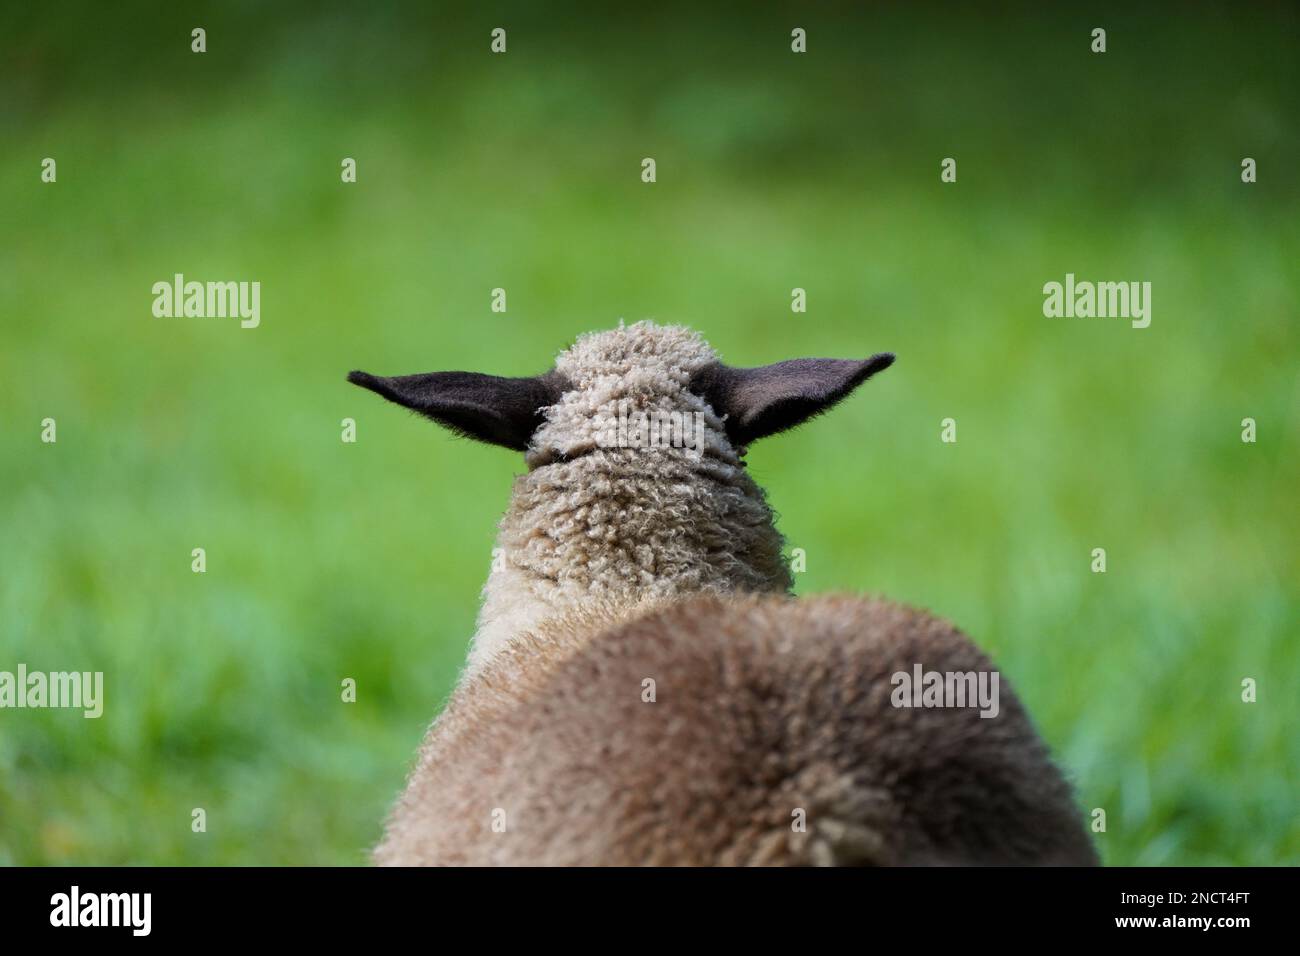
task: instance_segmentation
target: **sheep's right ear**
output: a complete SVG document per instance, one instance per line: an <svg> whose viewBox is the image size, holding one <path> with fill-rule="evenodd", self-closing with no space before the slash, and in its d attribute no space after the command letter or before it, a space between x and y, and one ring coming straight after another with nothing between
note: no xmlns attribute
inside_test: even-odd
<svg viewBox="0 0 1300 956"><path fill-rule="evenodd" d="M868 378L891 365L896 357L891 353L879 353L865 360L849 360L814 358L796 359L754 368L734 368L718 363L699 370L692 380L692 389L705 398L718 414L726 417L725 427L731 442L741 446L796 426L830 409Z"/></svg>
<svg viewBox="0 0 1300 956"><path fill-rule="evenodd" d="M417 412L460 435L519 451L525 451L536 428L541 422L540 409L557 403L563 390L562 383L554 372L535 377L509 378L469 372L443 372L390 377L382 377L354 370L348 376L348 381L375 392L387 399Z"/></svg>

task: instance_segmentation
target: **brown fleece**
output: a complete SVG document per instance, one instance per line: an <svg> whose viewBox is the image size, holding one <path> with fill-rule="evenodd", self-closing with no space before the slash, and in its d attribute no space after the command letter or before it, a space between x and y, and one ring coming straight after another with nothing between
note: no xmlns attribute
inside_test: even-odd
<svg viewBox="0 0 1300 956"><path fill-rule="evenodd" d="M976 708L912 709L891 705L891 675L920 663L928 671L987 671L993 665L967 638L936 617L884 601L836 595L800 600L775 596L698 597L617 622L618 610L608 606L557 620L512 645L459 688L422 748L417 767L375 855L379 864L546 865L868 864L1095 864L1096 858L1064 781L1006 681L1002 681L999 716L981 719ZM655 702L644 701L646 679L654 680Z"/></svg>

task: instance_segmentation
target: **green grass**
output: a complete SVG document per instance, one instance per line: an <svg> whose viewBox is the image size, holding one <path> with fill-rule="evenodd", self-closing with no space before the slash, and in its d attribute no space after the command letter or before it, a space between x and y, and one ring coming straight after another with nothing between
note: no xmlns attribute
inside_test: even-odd
<svg viewBox="0 0 1300 956"><path fill-rule="evenodd" d="M571 12L350 14L342 4L266 15L259 4L221 4L196 14L89 8L19 15L0 40L0 210L0 669L103 670L107 705L99 721L64 711L0 711L0 864L362 863L422 734L457 675L517 456L456 440L343 382L354 366L385 374L463 368L506 374L536 373L577 333L645 317L694 325L734 364L895 350L899 363L831 415L752 451L752 469L808 563L799 591L868 590L931 608L957 622L1000 661L1079 788L1081 806L1108 812L1098 844L1108 864L1300 863L1295 801L1300 714L1296 286L1300 233L1296 16L1282 11L976 17L945 9L797 14L648 9L622 21L582 7ZM151 285L174 274L262 282L262 324L151 317ZM1153 282L1153 324L1043 318L1041 286L1065 275ZM1087 53L1094 19L1109 27L1110 53ZM510 53L488 56L488 30L508 26ZM809 29L809 55L787 52L793 23ZM189 53L189 29L207 24L209 53ZM359 183L339 183L341 157L358 158ZM1238 181L1242 156L1259 160L1259 183ZM958 183L938 182L942 157L958 158ZM489 312L489 290L507 288L509 313ZM39 183L42 157L58 159L58 183ZM808 289L809 313L790 313L792 287ZM656 157L659 182L639 182L641 157ZM1091 548L1107 548L1108 573L1089 573ZM1259 421L1258 444L1238 440L1243 417ZM358 444L339 441L341 418L357 419ZM958 420L958 443L939 442L942 418ZM42 418L58 420L57 444L39 442ZM1258 680L1258 703L1240 702L1242 678ZM357 679L358 703L340 702L342 678ZM190 572L193 547L207 549L207 573ZM190 832L192 808L207 810L207 833Z"/></svg>

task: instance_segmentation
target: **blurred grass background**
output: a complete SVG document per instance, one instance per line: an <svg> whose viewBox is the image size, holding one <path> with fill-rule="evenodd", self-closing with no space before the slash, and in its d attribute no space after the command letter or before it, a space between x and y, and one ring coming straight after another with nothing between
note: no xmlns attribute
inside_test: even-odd
<svg viewBox="0 0 1300 956"><path fill-rule="evenodd" d="M161 4L7 6L0 35L0 379L0 669L105 671L106 712L0 711L0 864L342 864L363 862L427 725L456 678L518 456L453 438L343 382L352 367L393 374L451 368L530 375L580 332L648 317L696 326L733 365L896 350L900 362L826 419L755 448L750 465L808 563L799 591L871 590L935 610L957 622L1000 661L1079 788L1081 806L1108 811L1099 846L1108 864L1300 863L1297 423L1298 22L1294 7L1037 10L1032 7L673 7L387 5L216 3L183 12ZM262 324L151 317L152 284L174 275L262 282ZM1069 271L1082 279L1151 281L1153 324L1043 318L1041 287ZM488 54L494 26L508 28L508 54ZM1091 548L1107 548L1109 573L1089 573ZM791 27L808 30L808 54L789 52ZM958 420L958 444L939 442L940 419ZM1108 53L1088 51L1093 26L1108 29ZM958 183L940 184L939 161L957 158ZM1259 183L1240 183L1243 156L1259 161ZM489 312L491 288L507 289L509 312ZM808 289L808 314L789 311L793 287ZM340 183L342 157L357 158L358 183ZM42 418L57 419L58 444L39 442ZM1258 444L1238 440L1245 416L1259 421ZM190 53L192 27L207 29L208 53ZM658 183L640 183L642 157L657 159ZM57 184L39 182L43 157L58 160ZM1239 701L1243 677L1259 681L1258 703ZM358 420L357 444L339 441L344 416ZM357 679L358 702L340 703L342 678ZM207 574L190 572L193 547L207 549ZM208 832L191 833L193 807L207 810Z"/></svg>

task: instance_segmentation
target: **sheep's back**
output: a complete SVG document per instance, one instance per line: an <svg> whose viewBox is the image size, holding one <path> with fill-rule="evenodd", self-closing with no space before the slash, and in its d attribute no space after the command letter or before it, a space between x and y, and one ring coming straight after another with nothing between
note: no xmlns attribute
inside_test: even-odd
<svg viewBox="0 0 1300 956"><path fill-rule="evenodd" d="M513 864L735 864L1092 863L1096 861L1068 787L1005 679L1000 680L999 716L982 719L977 708L905 708L891 704L895 673L988 671L994 667L971 641L939 618L889 602L846 596L803 598L700 597L641 615L580 638L561 634L523 639L458 691L433 728L375 859L380 863Z"/></svg>

